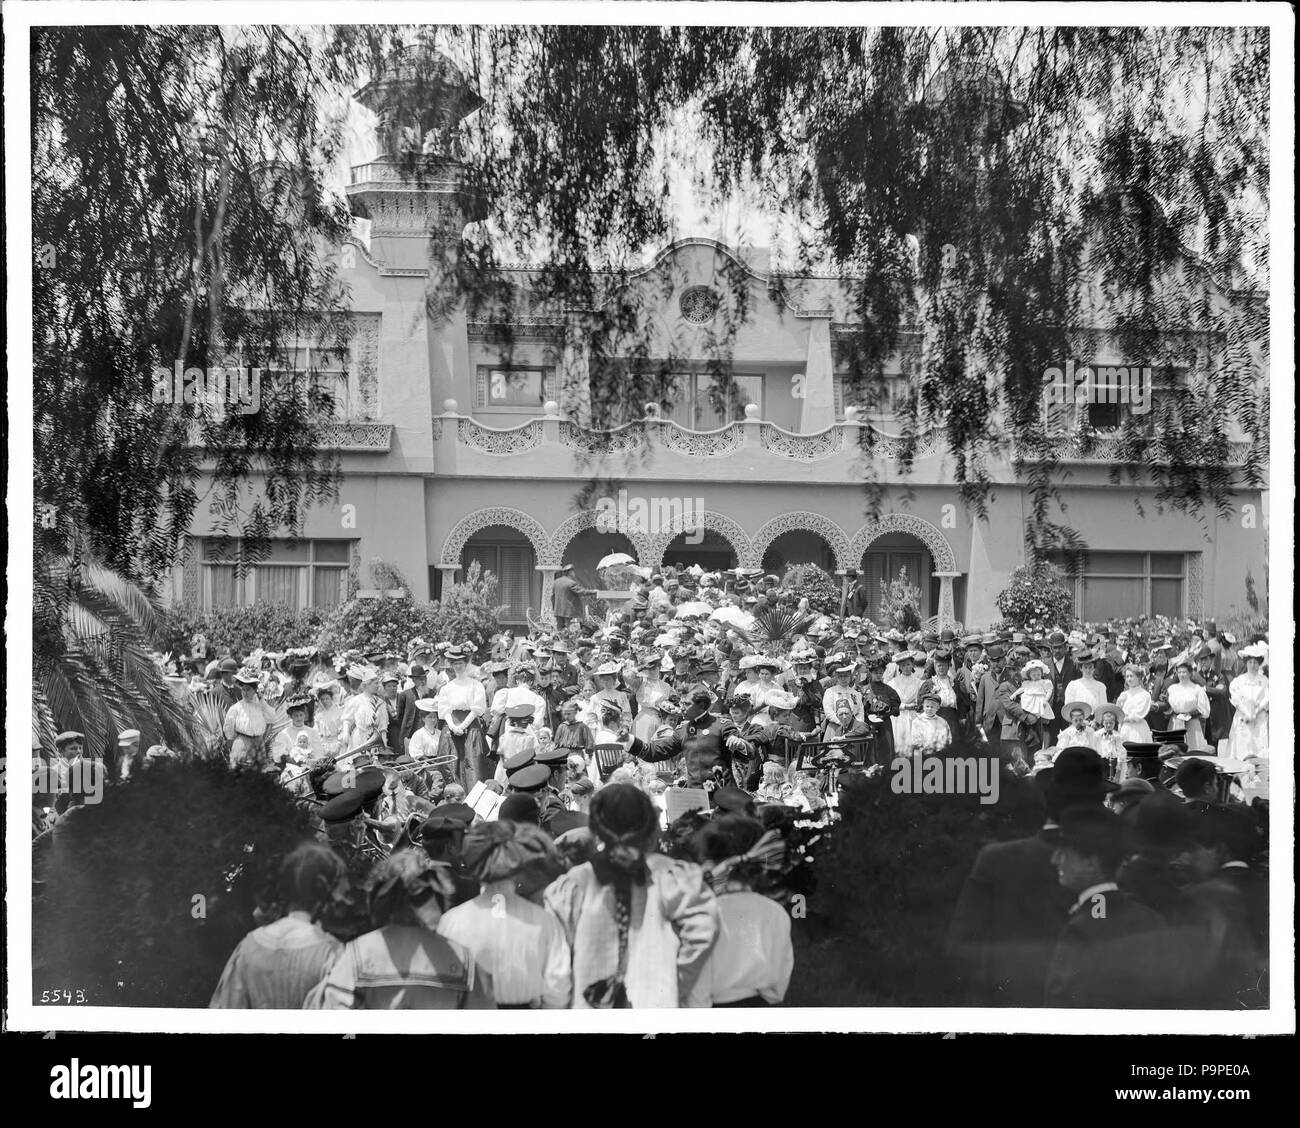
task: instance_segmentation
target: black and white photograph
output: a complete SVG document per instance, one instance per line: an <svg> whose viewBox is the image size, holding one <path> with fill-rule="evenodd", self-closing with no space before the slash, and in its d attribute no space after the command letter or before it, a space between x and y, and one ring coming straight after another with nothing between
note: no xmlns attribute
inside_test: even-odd
<svg viewBox="0 0 1300 1128"><path fill-rule="evenodd" d="M85 3L5 6L8 331L7 1020L9 1030L368 1033L955 1032L1294 1035L1293 836L1294 344L1294 13L1288 5ZM1131 1075L1132 1100L1248 1101L1251 1077ZM101 1096L110 1079L75 1061L39 1087L53 1098ZM22 819L30 738L31 823Z"/></svg>

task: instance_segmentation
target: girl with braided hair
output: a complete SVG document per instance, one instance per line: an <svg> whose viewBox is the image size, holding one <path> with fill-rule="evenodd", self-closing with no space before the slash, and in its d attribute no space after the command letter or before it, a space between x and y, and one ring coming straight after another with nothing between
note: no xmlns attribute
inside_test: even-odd
<svg viewBox="0 0 1300 1128"><path fill-rule="evenodd" d="M280 899L288 908L285 916L246 935L229 958L209 1005L213 1009L299 1009L343 945L321 927L318 920L345 876L344 862L331 848L317 842L304 842L283 860L279 880Z"/></svg>
<svg viewBox="0 0 1300 1128"><path fill-rule="evenodd" d="M673 1008L687 1005L701 966L717 936L719 909L698 865L657 853L659 815L648 795L629 784L610 784L596 793L591 802L588 823L599 845L596 856L559 877L545 892L546 906L560 919L573 953L574 1008Z"/></svg>

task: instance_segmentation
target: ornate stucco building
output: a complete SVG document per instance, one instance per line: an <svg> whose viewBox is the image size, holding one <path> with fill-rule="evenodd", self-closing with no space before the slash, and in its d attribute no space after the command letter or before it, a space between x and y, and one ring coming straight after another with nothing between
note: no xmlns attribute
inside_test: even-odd
<svg viewBox="0 0 1300 1128"><path fill-rule="evenodd" d="M510 621L549 614L551 582L562 561L591 583L600 556L625 550L647 565L682 561L779 569L796 562L813 561L842 576L861 568L870 586L903 570L923 591L923 615L981 625L1000 618L993 601L1023 556L1027 492L1008 461L990 469L996 486L986 523L960 505L949 454L937 430L920 435L909 476L894 471L898 424L888 404L907 389L907 348L887 372L887 400L869 412L844 403L840 336L852 330L851 305L841 278L783 278L752 257L710 239L684 239L664 248L638 272L652 355L685 357L674 377L672 417L629 403L619 427L593 429L590 389L611 358L592 356L583 311L519 304L504 320L472 321L463 305L433 319L426 307L431 227L454 232L475 216L452 159L417 184L392 155L409 123L384 107L404 104L402 61L357 97L380 111L379 156L353 168L347 193L370 232L342 249L357 330L346 355L306 353L306 365L336 382L337 417L326 429L327 446L339 452L345 476L337 508L309 511L300 542L278 542L270 559L243 578L216 554L208 515L195 524L192 550L173 578L173 594L202 607L272 598L300 606L331 604L369 583L368 564L378 558L400 568L418 597L435 597L475 559L497 574ZM1085 619L1150 614L1207 617L1247 605L1247 583L1265 595L1265 517L1260 490L1241 489L1230 521L1157 512L1152 486L1113 487L1106 476L1115 454L1105 438L1085 455L1066 435L1059 454L1068 519L1092 550L1087 573L1078 582L1078 611ZM707 360L716 322L732 312L739 277L749 309L730 346L738 399L720 406L710 394ZM477 110L478 98L448 66L433 106L413 112L417 134ZM575 509L575 499L594 478L624 489L625 512L650 515L609 532L596 505ZM866 520L859 431L874 428L876 472L886 486L882 515ZM1084 330L1090 364L1123 365L1101 330ZM530 269L512 270L520 295L527 294Z"/></svg>

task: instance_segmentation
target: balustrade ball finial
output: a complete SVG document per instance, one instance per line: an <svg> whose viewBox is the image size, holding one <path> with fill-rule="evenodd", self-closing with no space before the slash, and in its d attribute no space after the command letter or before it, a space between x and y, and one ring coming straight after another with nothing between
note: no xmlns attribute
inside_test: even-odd
<svg viewBox="0 0 1300 1128"><path fill-rule="evenodd" d="M849 423L855 423L858 419L859 409L855 406L848 406L845 411L845 421Z"/></svg>
<svg viewBox="0 0 1300 1128"><path fill-rule="evenodd" d="M559 414L559 405L557 401L553 400L547 400L543 406L545 416L554 416Z"/></svg>
<svg viewBox="0 0 1300 1128"><path fill-rule="evenodd" d="M760 409L758 405L753 403L749 403L745 405L744 412L747 419L753 420L758 418Z"/></svg>
<svg viewBox="0 0 1300 1128"><path fill-rule="evenodd" d="M456 399L452 398L449 398L443 401L444 413L449 414L456 414L458 411L458 403Z"/></svg>

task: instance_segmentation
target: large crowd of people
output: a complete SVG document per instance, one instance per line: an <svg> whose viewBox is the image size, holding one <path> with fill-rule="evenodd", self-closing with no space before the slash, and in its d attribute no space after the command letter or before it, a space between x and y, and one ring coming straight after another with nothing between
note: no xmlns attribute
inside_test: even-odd
<svg viewBox="0 0 1300 1128"><path fill-rule="evenodd" d="M1042 834L982 851L951 921L952 962L978 1005L1121 1006L1233 1006L1259 984L1266 949L1262 822L1267 809L1268 639L1238 638L1208 622L1117 622L1067 629L902 630L815 608L772 575L667 568L634 583L630 600L598 621L584 612L486 640L412 638L404 650L325 655L309 647L215 655L202 637L167 670L181 693L220 700L224 746L232 764L274 774L311 813L319 834L284 861L280 919L252 931L230 958L212 1006L358 1008L763 1006L782 1002L794 967L788 901L805 864L800 841L833 829L841 783L886 771L901 757L994 756L1006 774L1033 777L1047 805ZM321 910L355 856L372 861L366 896L372 929L343 944L320 925ZM167 749L138 753L139 733L119 737L118 777ZM62 733L57 758L82 756L80 733ZM778 630L764 610L790 610Z"/></svg>

